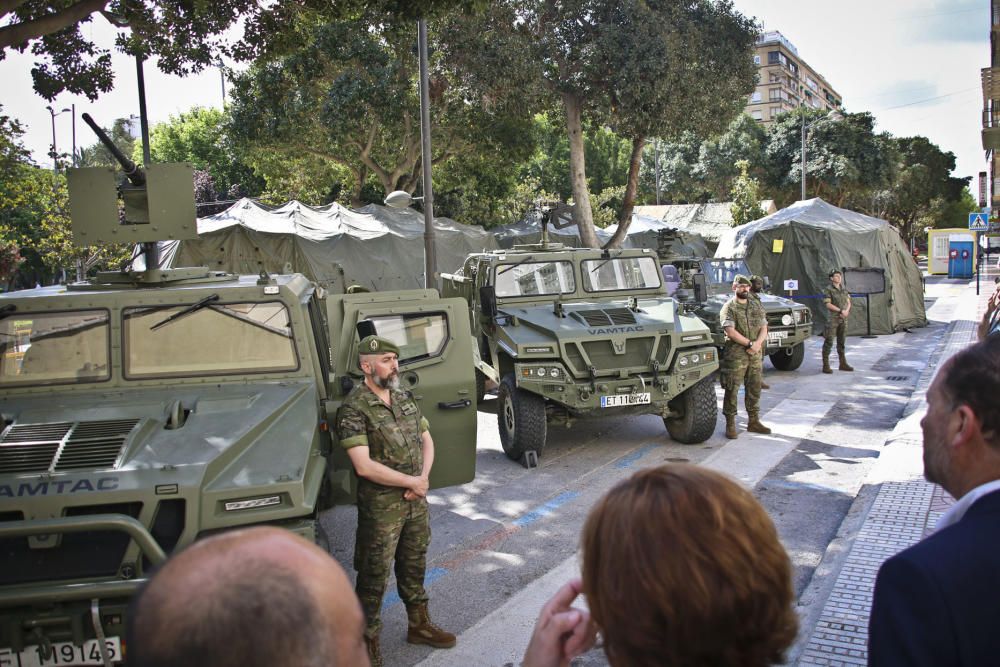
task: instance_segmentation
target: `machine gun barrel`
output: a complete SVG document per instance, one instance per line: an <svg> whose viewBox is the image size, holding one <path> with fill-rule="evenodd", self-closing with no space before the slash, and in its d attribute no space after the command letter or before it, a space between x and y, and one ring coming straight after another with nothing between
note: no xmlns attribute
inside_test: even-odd
<svg viewBox="0 0 1000 667"><path fill-rule="evenodd" d="M144 185L146 181L145 174L141 168L137 166L134 162L125 156L102 129L96 123L88 113L83 113L82 118L90 127L95 133L103 145L112 153L124 170L126 176L132 185L137 187Z"/></svg>

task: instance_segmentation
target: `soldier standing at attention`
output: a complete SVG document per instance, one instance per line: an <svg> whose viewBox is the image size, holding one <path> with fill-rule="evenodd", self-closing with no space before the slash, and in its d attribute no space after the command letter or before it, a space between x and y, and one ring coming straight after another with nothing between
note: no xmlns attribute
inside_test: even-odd
<svg viewBox="0 0 1000 667"><path fill-rule="evenodd" d="M761 300L760 295L763 290L763 286L764 282L762 277L758 275L753 275L750 277L751 283L750 298L754 299L763 306ZM770 386L763 380L763 376L761 376L761 389L770 389ZM761 364L763 357L763 353L761 356ZM765 311L765 318L766 316L766 309Z"/></svg>
<svg viewBox="0 0 1000 667"><path fill-rule="evenodd" d="M745 385L745 404L748 415L747 431L769 435L772 431L759 421L760 388L762 373L762 349L767 336L766 316L759 300L750 297L751 282L746 276L736 275L732 287L735 295L723 307L720 313L720 319L727 339L724 345L720 373L724 394L723 413L726 419L726 437L732 439L737 438L736 419L738 393L741 385Z"/></svg>
<svg viewBox="0 0 1000 667"><path fill-rule="evenodd" d="M448 649L456 644L456 637L433 624L427 610L428 597L424 585L426 554L430 539L429 513L426 498L434 455L434 447L428 423L410 394L398 388L398 347L388 339L368 335L360 343L360 366L366 380L351 391L340 409L338 427L339 442L347 451L358 477L357 505L358 519L354 564L357 574L356 589L365 617L365 639L373 667L382 666L379 642L381 604L394 559L398 593L407 608L408 622L407 642Z"/></svg>
<svg viewBox="0 0 1000 667"><path fill-rule="evenodd" d="M842 285L842 272L837 269L832 269L829 274L830 285L825 288L823 294L823 301L825 306L830 313L830 319L824 331L825 338L822 350L823 360L822 372L828 374L832 373L829 360L834 338L836 337L840 371L854 371L853 367L848 364L845 354L845 346L846 324L851 308L851 300L849 292Z"/></svg>

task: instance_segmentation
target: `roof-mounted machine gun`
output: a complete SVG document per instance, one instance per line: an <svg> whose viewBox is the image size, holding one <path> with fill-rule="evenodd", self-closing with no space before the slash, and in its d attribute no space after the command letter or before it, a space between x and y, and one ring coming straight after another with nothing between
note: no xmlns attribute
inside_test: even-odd
<svg viewBox="0 0 1000 667"><path fill-rule="evenodd" d="M124 170L124 178L117 184L114 169L107 167L71 169L67 172L74 243L80 247L108 243L141 244L145 261L144 271L102 272L97 282L108 283L134 282L146 285L207 276L208 268L160 270L157 241L192 239L197 237L196 214L193 181L193 168L187 164L148 164L144 170L125 156L88 114L84 113L81 117L94 131L100 141L114 156Z"/></svg>

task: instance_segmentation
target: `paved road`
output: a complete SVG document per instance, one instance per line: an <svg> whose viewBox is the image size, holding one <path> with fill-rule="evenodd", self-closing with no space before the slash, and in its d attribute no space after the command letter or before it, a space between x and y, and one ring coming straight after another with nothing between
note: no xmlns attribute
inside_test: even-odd
<svg viewBox="0 0 1000 667"><path fill-rule="evenodd" d="M540 606L557 587L577 572L578 533L589 507L613 484L643 467L681 461L696 463L730 474L752 488L771 515L794 564L796 593L801 595L851 509L879 452L900 418L920 374L954 314L953 298L963 286L941 278L928 278L927 304L934 318L928 327L873 339L849 338L848 353L856 373L820 374L820 336L807 341L806 361L796 373L777 372L766 363L763 421L775 430L769 437L744 433L735 441L725 440L721 416L714 436L701 445L687 446L672 442L658 417L639 417L576 422L571 429L552 429L540 467L529 471L504 457L496 433L495 400L488 399L480 406L477 478L468 485L431 493L433 542L429 553L428 576L432 615L441 625L460 634L458 648L439 652L405 644L405 610L393 591L386 597L382 645L387 665L482 666L517 664ZM333 538L333 554L351 573L355 509L340 508L324 514L323 521ZM579 665L606 665L603 654L597 649L573 663Z"/></svg>

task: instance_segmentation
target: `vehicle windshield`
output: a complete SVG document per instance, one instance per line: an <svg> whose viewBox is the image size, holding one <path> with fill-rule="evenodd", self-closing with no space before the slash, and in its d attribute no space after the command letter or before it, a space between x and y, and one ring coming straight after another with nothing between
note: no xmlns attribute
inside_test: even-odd
<svg viewBox="0 0 1000 667"><path fill-rule="evenodd" d="M297 360L288 311L283 304L277 302L251 303L207 304L197 310L191 310L190 304L161 308L126 308L123 313L124 375L129 379L157 377L255 373L296 370Z"/></svg>
<svg viewBox="0 0 1000 667"><path fill-rule="evenodd" d="M109 379L109 313L105 309L51 313L15 312L0 320L0 387L10 386L82 383L103 381Z"/></svg>
<svg viewBox="0 0 1000 667"><path fill-rule="evenodd" d="M635 257L584 260L581 265L583 284L586 291L593 292L658 288L661 283L661 272L654 257Z"/></svg>
<svg viewBox="0 0 1000 667"><path fill-rule="evenodd" d="M706 277L706 281L711 285L723 285L730 288L736 275L740 274L749 278L751 274L743 259L736 260L706 260L702 262L702 270Z"/></svg>
<svg viewBox="0 0 1000 667"><path fill-rule="evenodd" d="M572 263L564 261L523 262L497 265L495 276L495 292L497 297L513 297L571 293L576 290L575 279Z"/></svg>

